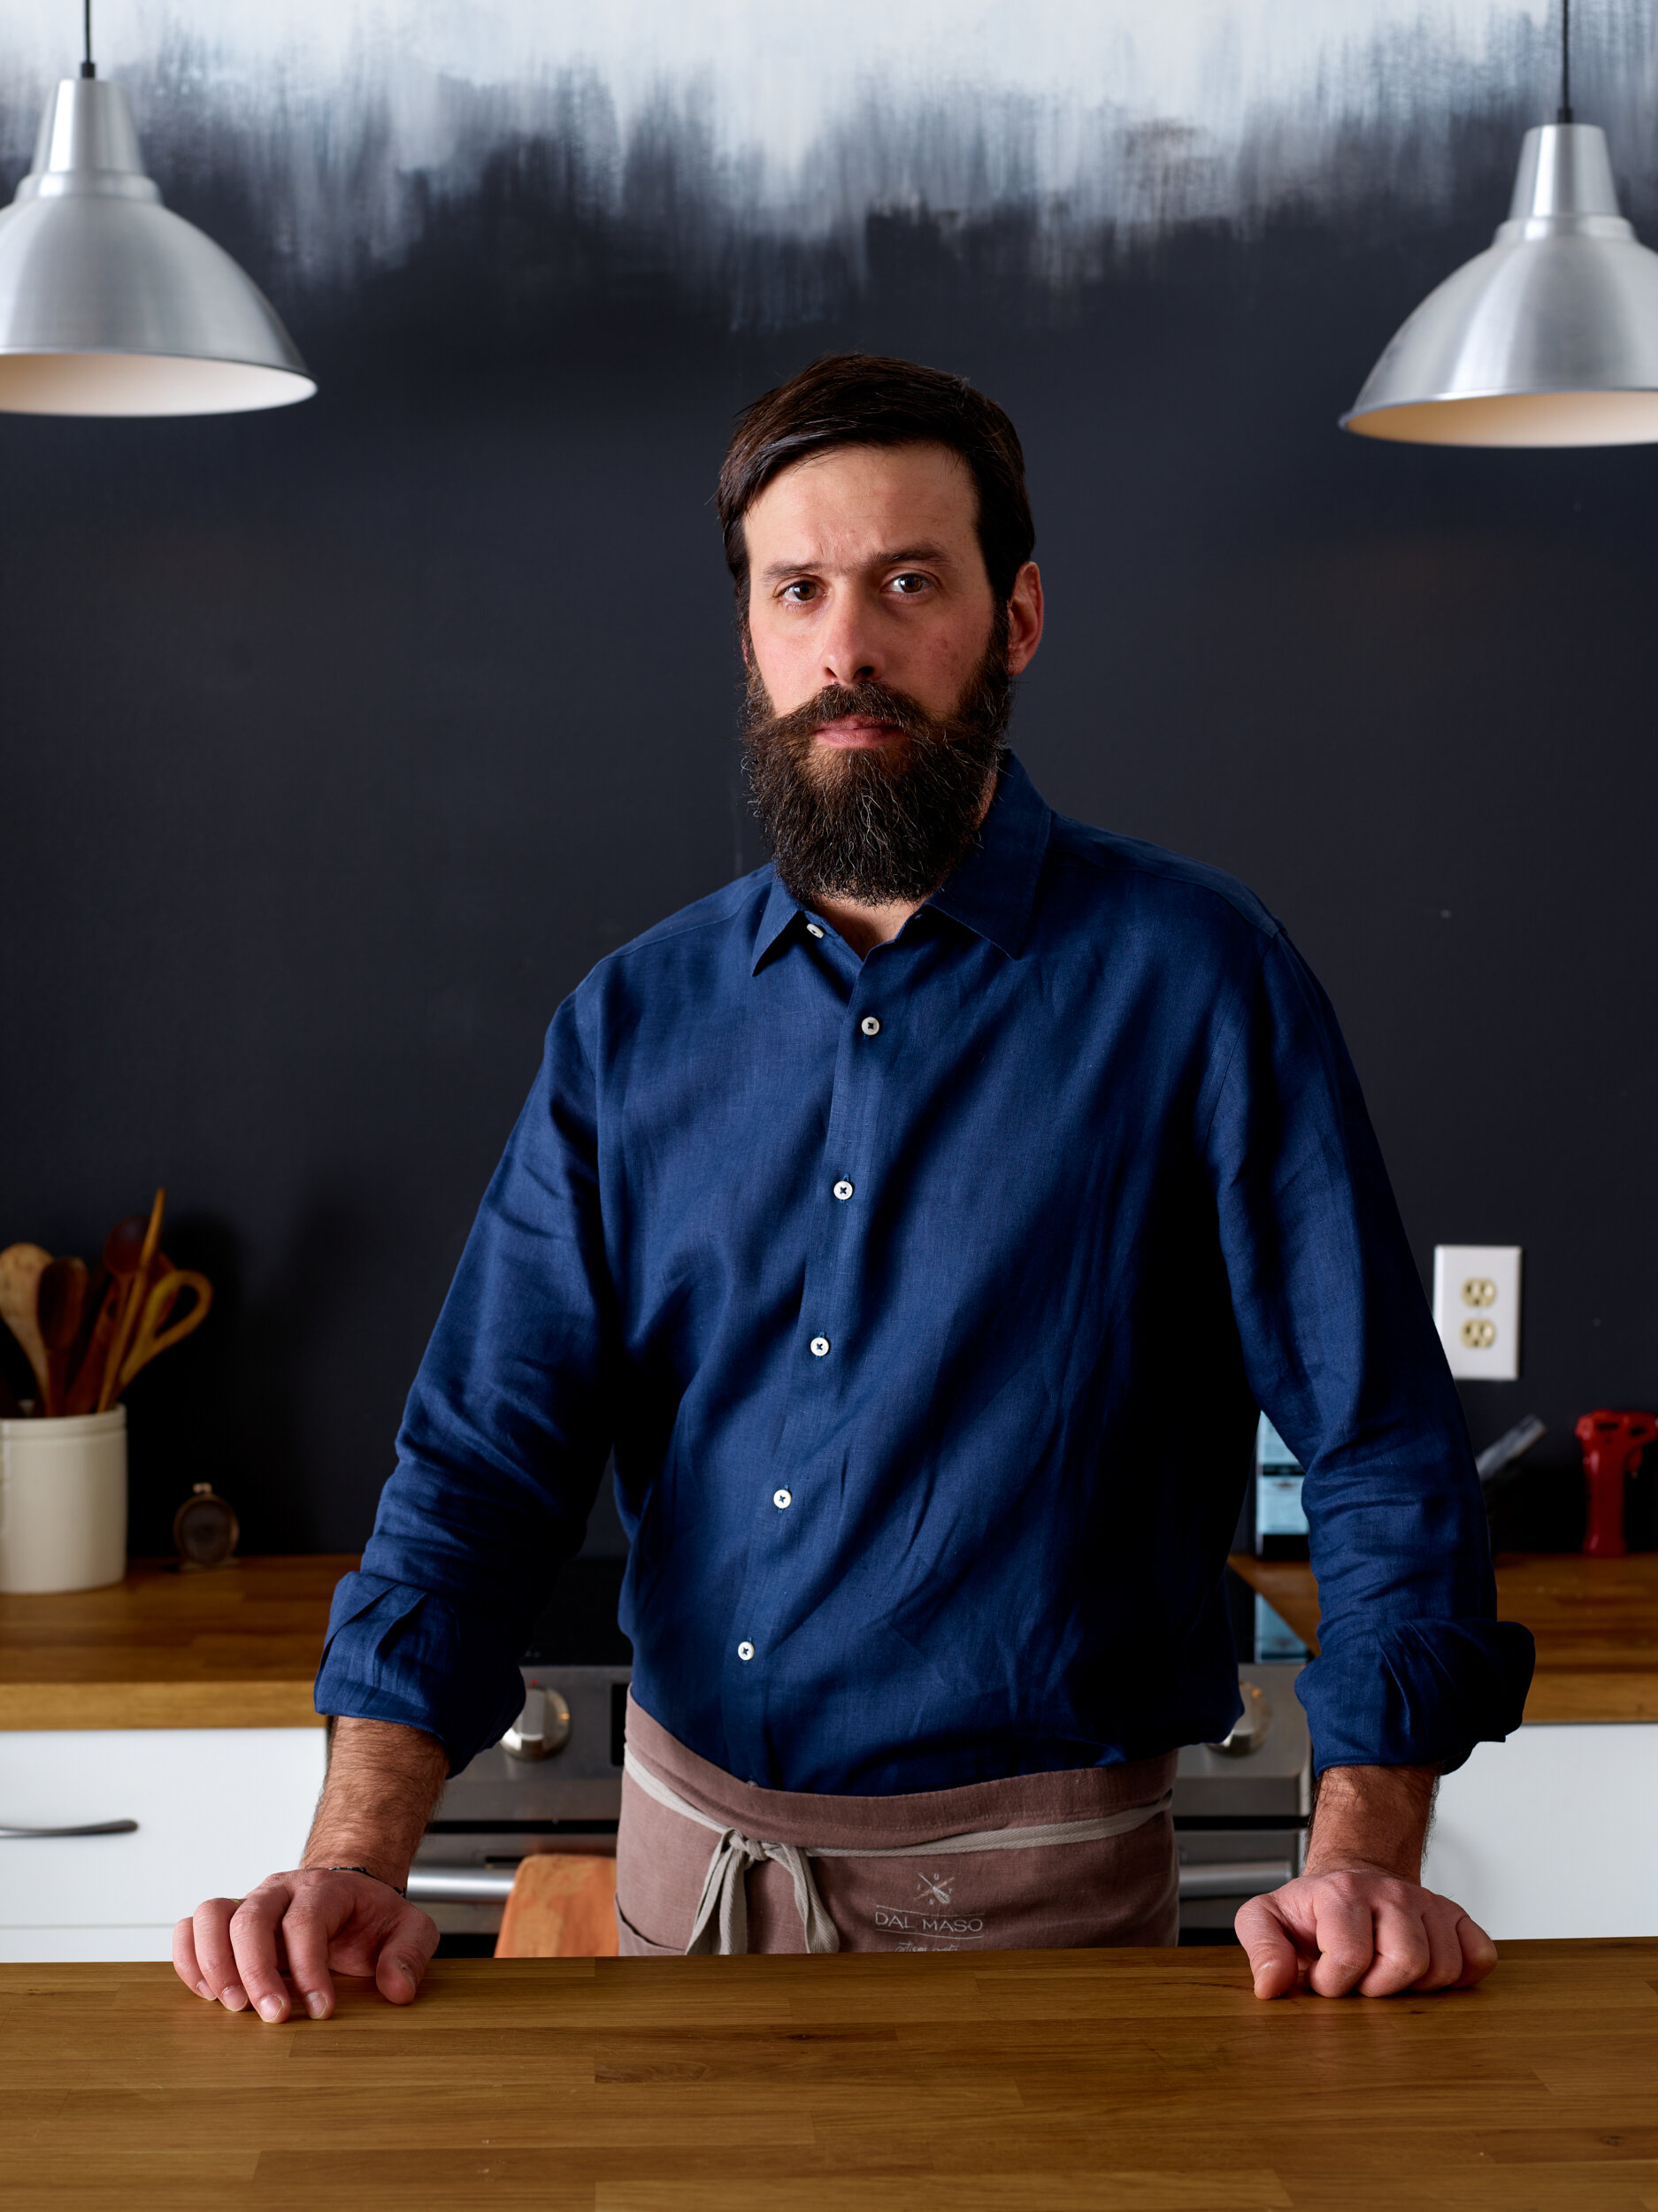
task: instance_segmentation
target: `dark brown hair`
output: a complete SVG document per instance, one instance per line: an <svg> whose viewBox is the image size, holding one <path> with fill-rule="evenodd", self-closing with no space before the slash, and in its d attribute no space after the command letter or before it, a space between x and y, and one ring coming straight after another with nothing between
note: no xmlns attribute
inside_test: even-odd
<svg viewBox="0 0 1658 2212"><path fill-rule="evenodd" d="M767 486L788 466L811 455L840 447L938 443L958 454L971 472L977 488L979 539L993 592L1001 603L1009 601L1020 567L1032 557L1034 534L1018 435L1006 412L958 376L901 359L854 353L825 357L754 402L741 415L720 471L716 503L728 564L741 600L749 580L743 515Z"/></svg>

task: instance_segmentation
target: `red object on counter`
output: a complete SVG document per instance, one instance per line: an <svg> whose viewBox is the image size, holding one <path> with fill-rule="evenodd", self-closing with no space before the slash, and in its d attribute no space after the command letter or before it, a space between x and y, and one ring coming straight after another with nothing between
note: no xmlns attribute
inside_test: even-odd
<svg viewBox="0 0 1658 2212"><path fill-rule="evenodd" d="M1623 1493L1625 1478L1639 1471L1645 1446L1658 1437L1658 1419L1650 1412L1598 1409L1580 1417L1574 1431L1584 1448L1584 1464L1588 1494L1588 1515L1583 1552L1596 1557L1621 1557L1626 1554L1623 1526Z"/></svg>

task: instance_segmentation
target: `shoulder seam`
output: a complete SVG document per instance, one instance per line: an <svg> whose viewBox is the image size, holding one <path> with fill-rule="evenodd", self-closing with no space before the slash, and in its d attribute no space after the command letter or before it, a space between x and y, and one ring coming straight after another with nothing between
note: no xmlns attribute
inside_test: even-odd
<svg viewBox="0 0 1658 2212"><path fill-rule="evenodd" d="M1161 864L1161 857L1122 849L1130 841L1117 841L1109 849L1101 850L1091 840L1060 844L1050 839L1048 853L1057 857L1074 859L1100 873L1119 871L1144 874L1201 892L1224 903L1269 941L1282 936L1283 926L1246 886L1239 885L1242 900L1198 873L1185 873L1179 865ZM1207 864L1188 864L1216 874L1222 871L1207 871Z"/></svg>

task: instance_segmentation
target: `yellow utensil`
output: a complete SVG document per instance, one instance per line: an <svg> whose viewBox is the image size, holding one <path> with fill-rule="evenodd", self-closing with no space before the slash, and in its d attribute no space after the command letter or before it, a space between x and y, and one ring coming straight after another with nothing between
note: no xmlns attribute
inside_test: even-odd
<svg viewBox="0 0 1658 2212"><path fill-rule="evenodd" d="M150 1290L134 1338L119 1370L119 1387L123 1392L144 1365L190 1333L204 1320L213 1301L212 1286L206 1277L196 1271L175 1269L159 1278ZM167 1323L180 1294L187 1290L194 1294L195 1302L180 1318Z"/></svg>
<svg viewBox="0 0 1658 2212"><path fill-rule="evenodd" d="M157 1248L165 1201L165 1186L157 1189L130 1287L109 1353L97 1402L97 1411L109 1409L120 1386L121 1372L144 1302L145 1287L151 1262ZM112 1274L118 1271L106 1245L105 1262ZM111 1240L119 1236L125 1225L119 1225Z"/></svg>

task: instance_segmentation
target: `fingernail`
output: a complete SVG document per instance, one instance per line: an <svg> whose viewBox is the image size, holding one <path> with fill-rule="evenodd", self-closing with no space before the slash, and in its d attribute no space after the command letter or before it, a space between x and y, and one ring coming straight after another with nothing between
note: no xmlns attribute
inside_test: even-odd
<svg viewBox="0 0 1658 2212"><path fill-rule="evenodd" d="M196 1985L198 1993L203 1999L211 2001L213 1993L204 1980L198 1982Z"/></svg>
<svg viewBox="0 0 1658 2212"><path fill-rule="evenodd" d="M237 1985L226 1985L220 1993L221 2001L226 2008L234 2010L240 2009L247 2001L245 1994Z"/></svg>
<svg viewBox="0 0 1658 2212"><path fill-rule="evenodd" d="M269 2022L273 2022L278 2019L281 2011L280 2001L273 1995L267 1995L265 1999L259 2001L258 2009L263 2018Z"/></svg>
<svg viewBox="0 0 1658 2212"><path fill-rule="evenodd" d="M312 2018L320 2018L324 2016L327 2008L327 2000L321 1992L313 1992L307 1994L305 2000L307 2010Z"/></svg>

